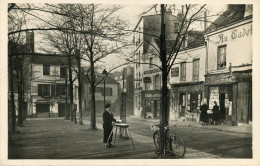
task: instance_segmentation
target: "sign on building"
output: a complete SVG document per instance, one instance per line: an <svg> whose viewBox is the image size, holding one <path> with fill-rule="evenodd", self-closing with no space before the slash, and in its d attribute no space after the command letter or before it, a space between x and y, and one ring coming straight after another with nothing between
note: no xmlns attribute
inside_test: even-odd
<svg viewBox="0 0 260 166"><path fill-rule="evenodd" d="M171 69L171 77L178 77L179 75L179 67L175 67Z"/></svg>

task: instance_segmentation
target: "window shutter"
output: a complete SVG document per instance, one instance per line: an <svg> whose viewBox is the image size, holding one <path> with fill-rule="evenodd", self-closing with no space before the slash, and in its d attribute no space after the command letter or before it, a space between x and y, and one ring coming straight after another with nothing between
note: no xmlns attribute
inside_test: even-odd
<svg viewBox="0 0 260 166"><path fill-rule="evenodd" d="M55 85L51 85L51 95L52 97L55 96Z"/></svg>
<svg viewBox="0 0 260 166"><path fill-rule="evenodd" d="M38 96L42 96L42 84L38 84Z"/></svg>

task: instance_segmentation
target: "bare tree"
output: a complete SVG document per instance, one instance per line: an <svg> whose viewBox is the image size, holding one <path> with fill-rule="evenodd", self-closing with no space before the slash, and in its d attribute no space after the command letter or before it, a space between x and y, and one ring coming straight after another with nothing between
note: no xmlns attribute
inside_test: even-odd
<svg viewBox="0 0 260 166"><path fill-rule="evenodd" d="M110 5L86 4L78 4L77 7L79 23L78 27L81 28L77 31L86 32L84 31L91 32L90 34L86 33L82 33L84 41L86 48L82 50L86 55L86 61L90 63L90 67L86 70L86 76L90 83L91 93L91 128L96 130L96 117L95 94L95 87L100 83L96 81L95 67L98 62L105 57L112 54L119 53L120 50L128 45L124 40L124 36L129 34L119 29L123 29L126 27L126 23L118 17L114 16L117 11L121 8L120 6Z"/></svg>
<svg viewBox="0 0 260 166"><path fill-rule="evenodd" d="M179 24L178 31L174 32L175 33L174 38L170 33L166 33L165 23L166 25L165 16L166 11L172 7L172 5L160 4L160 25L161 24L159 28L155 29L154 25L151 27L144 27L148 29L143 29L143 32L137 29L136 32L149 36L149 39L154 38L152 39L159 40L159 45L154 44L151 40L143 41L143 43L148 43L154 50L153 54L160 59L161 64L154 64L156 63L151 64L144 59L140 61L140 57L137 59L132 58L126 59L130 62L143 64L152 65L156 67L161 70L162 76L162 83L161 92L162 96L161 99L161 103L164 107L161 107L160 118L160 126L161 130L160 137L161 142L160 143L161 148L160 149L160 154L164 154L166 146L165 136L163 132L164 127L169 125L169 90L167 86L168 79L169 73L177 57L180 50L183 49L182 45L185 40L191 25L195 22L202 20L203 16L203 10L206 5L187 4L182 6L182 12L177 16L177 20ZM153 5L149 11L153 9L158 13L157 7L159 7L159 5ZM174 29L174 26L169 28ZM153 33L157 31L159 35L157 33Z"/></svg>

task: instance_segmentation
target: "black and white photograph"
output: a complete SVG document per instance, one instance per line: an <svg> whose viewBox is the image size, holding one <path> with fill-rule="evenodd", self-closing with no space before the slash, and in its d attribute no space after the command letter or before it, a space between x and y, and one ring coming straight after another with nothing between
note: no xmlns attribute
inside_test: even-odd
<svg viewBox="0 0 260 166"><path fill-rule="evenodd" d="M182 165L260 165L259 152L259 96L260 88L258 87L260 75L259 65L260 27L259 1L255 0L241 1L237 0L227 1L163 1L88 1L1 1L1 46L0 107L1 105L0 165L6 166L13 165Z"/></svg>

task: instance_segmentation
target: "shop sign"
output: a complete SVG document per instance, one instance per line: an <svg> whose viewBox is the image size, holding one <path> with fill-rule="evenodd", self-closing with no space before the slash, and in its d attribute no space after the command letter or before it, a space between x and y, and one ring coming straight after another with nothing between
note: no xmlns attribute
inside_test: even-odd
<svg viewBox="0 0 260 166"><path fill-rule="evenodd" d="M171 69L171 77L178 77L179 75L179 67L175 67Z"/></svg>
<svg viewBox="0 0 260 166"><path fill-rule="evenodd" d="M159 98L163 95L159 94L145 94L145 97L148 98Z"/></svg>
<svg viewBox="0 0 260 166"><path fill-rule="evenodd" d="M144 74L148 74L160 72L160 69L157 68L157 69L150 70L144 71Z"/></svg>
<svg viewBox="0 0 260 166"><path fill-rule="evenodd" d="M228 35L223 33L219 34L217 37L217 44L219 44L227 42L230 40L231 41L233 41L237 39L242 38L247 36L252 35L252 24L251 26L245 25L246 26L236 28L230 31Z"/></svg>

